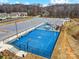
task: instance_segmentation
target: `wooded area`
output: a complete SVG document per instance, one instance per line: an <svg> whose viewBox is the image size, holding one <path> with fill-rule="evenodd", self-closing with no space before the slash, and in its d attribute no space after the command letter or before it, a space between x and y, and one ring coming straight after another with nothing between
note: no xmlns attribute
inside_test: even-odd
<svg viewBox="0 0 79 59"><path fill-rule="evenodd" d="M41 6L41 4L31 5L15 4L2 4L4 5L0 5L0 13L5 13L18 12L28 12L26 13L30 16L34 16L39 15L43 16L44 15L42 14L46 14L44 16L50 17L61 17L59 18L64 17L62 18L66 17L75 18L79 18L79 4L63 4L55 5L51 5L44 7Z"/></svg>

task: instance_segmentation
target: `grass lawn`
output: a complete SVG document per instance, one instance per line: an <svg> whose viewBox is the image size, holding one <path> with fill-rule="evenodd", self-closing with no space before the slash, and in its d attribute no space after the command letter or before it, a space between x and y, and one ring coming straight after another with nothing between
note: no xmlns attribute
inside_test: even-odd
<svg viewBox="0 0 79 59"><path fill-rule="evenodd" d="M4 56L0 56L0 59L4 58L2 57Z"/></svg>
<svg viewBox="0 0 79 59"><path fill-rule="evenodd" d="M67 27L67 31L69 35L70 34L73 38L74 36L74 39L79 39L79 19L75 18L70 20L72 21L71 22L67 22L65 23L65 27Z"/></svg>
<svg viewBox="0 0 79 59"><path fill-rule="evenodd" d="M14 20L17 22L21 22L26 20L30 20L34 17L29 16L27 17L22 17L22 19L20 19ZM0 23L0 26L10 24L15 22L13 21L8 21L10 22L6 22Z"/></svg>

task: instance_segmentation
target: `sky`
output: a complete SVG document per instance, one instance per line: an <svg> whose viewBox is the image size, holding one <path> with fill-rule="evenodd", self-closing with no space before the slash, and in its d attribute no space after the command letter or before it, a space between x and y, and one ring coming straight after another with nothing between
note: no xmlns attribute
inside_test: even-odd
<svg viewBox="0 0 79 59"><path fill-rule="evenodd" d="M19 3L24 4L36 4L34 3L39 4L43 4L45 6L49 4L60 4L69 3L74 4L79 3L79 0L0 0L0 4L4 3L15 4L21 4Z"/></svg>

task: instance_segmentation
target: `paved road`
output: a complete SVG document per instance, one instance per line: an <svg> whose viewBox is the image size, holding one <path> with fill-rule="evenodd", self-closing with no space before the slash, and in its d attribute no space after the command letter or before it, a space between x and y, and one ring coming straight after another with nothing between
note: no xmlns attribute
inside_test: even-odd
<svg viewBox="0 0 79 59"><path fill-rule="evenodd" d="M0 40L2 40L6 38L15 34L16 34L16 28L15 23L11 23L13 24L3 25L5 26L0 26ZM21 22L17 23L17 29L18 33L28 29L36 26L40 24L41 22L42 24L42 21L34 20L28 20Z"/></svg>
<svg viewBox="0 0 79 59"><path fill-rule="evenodd" d="M33 18L33 20L39 20L37 21L47 22L52 25L54 26L57 25L62 26L62 25L65 21L69 21L71 19L65 18Z"/></svg>
<svg viewBox="0 0 79 59"><path fill-rule="evenodd" d="M17 31L20 32L21 32L28 29L33 27L43 22L47 22L53 25L54 26L56 25L60 25L61 27L62 23L63 25L64 19L60 18L34 18L31 20L27 20L22 22L18 22L17 25ZM16 28L15 23L10 24L1 26L0 27L0 40L6 39L6 38L15 34L16 34Z"/></svg>

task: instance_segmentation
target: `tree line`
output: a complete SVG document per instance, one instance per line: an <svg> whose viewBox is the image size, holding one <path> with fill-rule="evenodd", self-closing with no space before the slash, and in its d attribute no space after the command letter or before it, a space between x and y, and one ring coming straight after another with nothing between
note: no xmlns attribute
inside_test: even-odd
<svg viewBox="0 0 79 59"><path fill-rule="evenodd" d="M28 12L26 13L30 16L34 16L39 15L49 17L58 17L63 18L67 17L74 18L79 18L79 4L61 4L55 5L51 5L44 7L43 8L41 4L38 4L34 5L36 4L30 5L16 4L2 4L4 5L0 5L0 13L5 13L18 12Z"/></svg>

